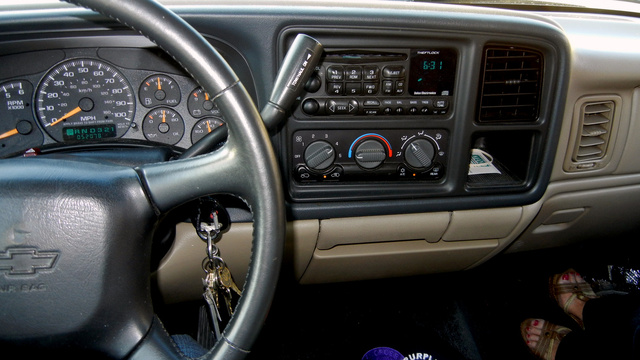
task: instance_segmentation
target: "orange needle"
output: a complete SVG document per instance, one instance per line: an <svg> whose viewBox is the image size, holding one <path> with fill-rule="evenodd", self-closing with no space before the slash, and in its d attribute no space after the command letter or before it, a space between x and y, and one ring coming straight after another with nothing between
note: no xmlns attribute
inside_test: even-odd
<svg viewBox="0 0 640 360"><path fill-rule="evenodd" d="M209 121L207 121L206 124L207 124L208 132L210 133L212 131Z"/></svg>
<svg viewBox="0 0 640 360"><path fill-rule="evenodd" d="M165 123L166 121L166 117L165 110L162 111L163 118L162 122Z"/></svg>
<svg viewBox="0 0 640 360"><path fill-rule="evenodd" d="M162 90L161 86L161 82L159 77L157 78L158 86L158 90Z"/></svg>
<svg viewBox="0 0 640 360"><path fill-rule="evenodd" d="M208 102L209 98L209 94L207 93L205 93L205 100L207 100Z"/></svg>
<svg viewBox="0 0 640 360"><path fill-rule="evenodd" d="M13 130L8 131L2 134L0 134L0 139L2 139L7 138L11 136L19 134L17 129L13 129Z"/></svg>
<svg viewBox="0 0 640 360"><path fill-rule="evenodd" d="M55 121L47 125L48 126L53 126L66 119L82 111L82 110L78 105L78 107L74 109Z"/></svg>

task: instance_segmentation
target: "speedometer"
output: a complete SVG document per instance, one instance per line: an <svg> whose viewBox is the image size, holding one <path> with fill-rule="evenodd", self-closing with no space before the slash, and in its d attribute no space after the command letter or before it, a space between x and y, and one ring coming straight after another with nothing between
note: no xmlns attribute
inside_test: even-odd
<svg viewBox="0 0 640 360"><path fill-rule="evenodd" d="M36 102L36 112L41 125L52 138L59 142L96 141L123 136L131 125L135 109L135 97L131 87L123 75L114 67L101 61L90 59L75 59L58 64L45 75L38 88Z"/></svg>

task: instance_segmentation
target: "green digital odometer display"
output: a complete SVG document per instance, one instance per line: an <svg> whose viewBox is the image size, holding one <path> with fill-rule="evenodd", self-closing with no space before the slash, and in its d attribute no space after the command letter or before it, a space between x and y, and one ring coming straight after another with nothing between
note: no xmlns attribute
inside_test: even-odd
<svg viewBox="0 0 640 360"><path fill-rule="evenodd" d="M80 126L68 127L63 127L63 140L72 142L73 141L85 141L100 140L108 138L113 138L117 136L116 127L114 124L107 124L103 125Z"/></svg>

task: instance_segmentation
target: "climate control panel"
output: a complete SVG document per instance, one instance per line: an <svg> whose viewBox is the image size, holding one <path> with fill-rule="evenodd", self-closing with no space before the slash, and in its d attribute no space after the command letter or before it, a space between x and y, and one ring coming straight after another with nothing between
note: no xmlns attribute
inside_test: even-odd
<svg viewBox="0 0 640 360"><path fill-rule="evenodd" d="M444 177L447 164L449 135L446 129L389 129L385 130L300 130L293 134L291 150L293 178L300 183L337 182L398 181L409 180L438 181Z"/></svg>

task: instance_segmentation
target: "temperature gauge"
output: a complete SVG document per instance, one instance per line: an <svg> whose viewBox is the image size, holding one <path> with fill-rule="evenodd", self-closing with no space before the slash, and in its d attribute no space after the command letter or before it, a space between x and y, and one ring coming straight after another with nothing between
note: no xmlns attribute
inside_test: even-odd
<svg viewBox="0 0 640 360"><path fill-rule="evenodd" d="M191 134L191 139L193 144L194 144L216 128L225 124L221 119L214 117L209 117L201 120L196 123L193 128Z"/></svg>

